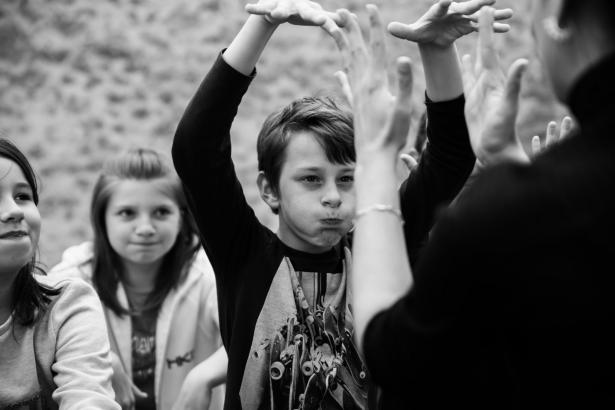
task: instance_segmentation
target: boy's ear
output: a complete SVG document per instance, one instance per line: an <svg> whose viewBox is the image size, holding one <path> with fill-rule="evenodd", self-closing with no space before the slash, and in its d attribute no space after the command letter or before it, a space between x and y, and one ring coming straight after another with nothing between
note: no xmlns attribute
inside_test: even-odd
<svg viewBox="0 0 615 410"><path fill-rule="evenodd" d="M257 178L257 183L260 194L261 197L264 201L271 209L274 214L278 214L279 204L279 197L272 185L263 171L259 171Z"/></svg>

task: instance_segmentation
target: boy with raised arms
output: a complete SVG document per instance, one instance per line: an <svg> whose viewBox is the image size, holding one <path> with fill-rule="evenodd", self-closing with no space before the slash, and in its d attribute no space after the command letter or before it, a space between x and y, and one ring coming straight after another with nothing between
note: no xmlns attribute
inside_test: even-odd
<svg viewBox="0 0 615 410"><path fill-rule="evenodd" d="M348 305L347 283L352 273L347 235L352 226L355 209L353 179L355 156L353 146L353 118L332 100L325 98L301 98L269 116L261 129L257 144L259 167L257 182L262 198L279 218L279 230L275 234L260 223L246 201L231 159L230 129L241 100L255 74L256 62L278 25L284 23L321 26L333 37L350 14L326 12L315 2L299 0L264 0L245 8L251 14L229 47L219 56L188 106L178 127L173 146L174 164L185 185L191 207L198 224L202 241L216 274L222 338L229 355L225 409L294 408L351 409L372 407L374 395L368 395L369 375L353 343L352 307ZM415 255L431 226L437 206L452 200L473 168L475 159L469 144L463 113L462 85L452 40L445 45L434 45L441 25L454 25L445 11L423 25L423 31L433 34L424 45L423 62L426 67L429 144L417 169L401 187L401 196L409 250ZM407 29L407 39L416 40ZM375 11L371 17L380 19Z"/></svg>

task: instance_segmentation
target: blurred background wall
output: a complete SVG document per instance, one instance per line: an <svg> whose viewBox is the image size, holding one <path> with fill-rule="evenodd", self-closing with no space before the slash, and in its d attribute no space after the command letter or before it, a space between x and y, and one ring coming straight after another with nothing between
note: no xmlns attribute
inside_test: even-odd
<svg viewBox="0 0 615 410"><path fill-rule="evenodd" d="M243 7L249 1L229 0L0 0L0 130L25 151L42 180L40 209L43 216L43 229L40 245L41 261L49 267L57 263L66 247L91 238L88 211L91 190L103 161L124 149L136 146L154 147L169 154L174 131L184 109L199 83L221 50L228 45L246 17ZM275 229L274 217L258 196L255 183L256 169L255 141L258 131L267 114L300 96L322 94L341 94L332 74L342 66L334 44L320 29L283 26L275 35L258 66L258 75L243 102L232 131L234 160L247 197L263 223ZM563 111L554 101L546 86L539 64L532 52L528 17L521 6L512 21L512 32L498 37L504 68L517 57L528 57L532 62L524 80L518 134L526 149L533 134L543 136L547 121L561 118ZM412 22L428 8L432 0L383 0L370 2L379 5L386 21ZM399 55L409 55L415 63L415 119L424 108L424 78L416 45L388 37L388 47L392 62ZM325 0L320 4L329 9L348 7L365 21L364 5L369 1L351 0ZM459 42L460 53L472 53L476 36L472 35ZM519 2L499 0L498 7L515 7Z"/></svg>

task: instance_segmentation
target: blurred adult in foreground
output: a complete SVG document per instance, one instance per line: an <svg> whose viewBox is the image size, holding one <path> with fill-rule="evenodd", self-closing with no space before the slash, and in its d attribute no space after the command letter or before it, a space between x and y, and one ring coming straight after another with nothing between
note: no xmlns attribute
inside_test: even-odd
<svg viewBox="0 0 615 410"><path fill-rule="evenodd" d="M64 280L54 284L47 278L37 274L36 255L41 224L41 218L37 207L38 195L35 175L27 159L16 146L4 138L0 138L0 409L81 409L120 410L115 402L111 382L112 370L106 329L101 305L93 289L81 280Z"/></svg>
<svg viewBox="0 0 615 410"><path fill-rule="evenodd" d="M557 97L572 110L580 130L529 162L517 142L514 131L521 77L527 61L515 61L506 76L500 67L492 36L493 9L480 10L477 62L464 58L464 81L467 123L475 152L486 168L456 205L442 213L418 262L411 273L404 249L394 171L395 161L405 139L409 118L409 69L407 61L399 64L401 90L395 104L378 101L387 82L382 80L386 68L355 32L348 36L349 81L353 90L357 158L356 185L358 209L354 239L353 304L357 334L373 379L383 390L384 408L498 408L615 408L615 374L615 339L610 328L615 318L613 265L615 216L615 139L613 135L615 115L615 32L611 23L615 17L615 3L608 1L542 0L531 3L532 29L538 51Z"/></svg>

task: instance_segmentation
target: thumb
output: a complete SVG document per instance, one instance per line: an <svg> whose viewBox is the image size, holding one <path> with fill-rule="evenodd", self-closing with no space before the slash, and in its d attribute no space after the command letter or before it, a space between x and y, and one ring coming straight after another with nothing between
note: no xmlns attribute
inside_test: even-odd
<svg viewBox="0 0 615 410"><path fill-rule="evenodd" d="M146 393L141 390L133 383L132 383L131 387L132 393L133 393L135 397L141 398L143 399L148 397L147 393Z"/></svg>
<svg viewBox="0 0 615 410"><path fill-rule="evenodd" d="M402 153L401 155L400 153L400 158L410 172L411 174L413 170L418 164L417 160L412 156L411 155L406 153Z"/></svg>
<svg viewBox="0 0 615 410"><path fill-rule="evenodd" d="M407 40L411 40L415 37L413 36L414 30L408 25L398 22L391 22L387 27L387 31L392 35L398 38Z"/></svg>

